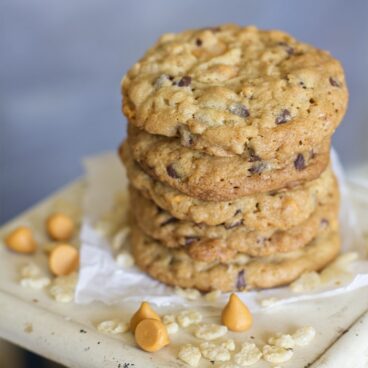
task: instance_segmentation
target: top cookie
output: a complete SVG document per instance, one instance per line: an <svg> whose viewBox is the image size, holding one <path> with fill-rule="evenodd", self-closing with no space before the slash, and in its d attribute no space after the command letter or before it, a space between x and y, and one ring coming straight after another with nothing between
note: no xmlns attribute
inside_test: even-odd
<svg viewBox="0 0 368 368"><path fill-rule="evenodd" d="M225 25L215 28L191 30L176 34L164 34L138 63L133 66L122 81L123 110L130 122L150 133L168 136L180 136L183 145L219 156L240 155L270 158L277 151L290 153L302 148L306 150L330 136L341 120L346 110L348 94L341 64L328 53L296 40L284 32L274 30L264 31L251 26L243 28L236 25Z"/></svg>

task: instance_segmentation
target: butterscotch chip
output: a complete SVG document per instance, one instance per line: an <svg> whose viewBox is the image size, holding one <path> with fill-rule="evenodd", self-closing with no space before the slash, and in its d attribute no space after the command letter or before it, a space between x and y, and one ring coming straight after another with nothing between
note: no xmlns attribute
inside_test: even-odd
<svg viewBox="0 0 368 368"><path fill-rule="evenodd" d="M74 247L68 244L59 244L52 249L49 255L48 264L49 262L49 268L52 273L57 276L65 276L70 274L77 270L79 266L79 254L78 250Z"/></svg>
<svg viewBox="0 0 368 368"><path fill-rule="evenodd" d="M13 230L7 235L5 239L5 243L9 249L15 252L19 253L23 253L27 254L35 252L37 248L37 245L34 239L32 231L29 227L23 226L19 226Z"/></svg>
<svg viewBox="0 0 368 368"><path fill-rule="evenodd" d="M138 323L134 333L135 339L139 347L148 352L156 352L164 347L169 344L169 340L166 328L164 324L160 320L154 319L145 319Z"/></svg>

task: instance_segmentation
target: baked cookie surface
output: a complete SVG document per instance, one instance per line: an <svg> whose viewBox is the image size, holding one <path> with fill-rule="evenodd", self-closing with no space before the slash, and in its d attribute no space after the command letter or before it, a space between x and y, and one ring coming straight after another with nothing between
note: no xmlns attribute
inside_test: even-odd
<svg viewBox="0 0 368 368"><path fill-rule="evenodd" d="M134 225L131 234L131 243L133 255L138 266L152 277L166 284L186 288L196 288L202 291L220 290L224 292L248 289L263 288L269 288L288 284L296 279L305 272L320 270L336 257L340 249L340 239L337 231L324 231L308 245L295 251L264 257L248 257L244 255L240 255L229 262L202 262L194 261L185 250L171 249L161 245L158 241L154 240L146 235Z"/></svg>
<svg viewBox="0 0 368 368"><path fill-rule="evenodd" d="M234 257L239 252L254 256L267 256L274 253L288 252L303 247L313 239L318 233L327 228L337 230L338 220L339 199L337 185L331 187L324 204L319 204L314 212L303 222L284 231L276 228L254 231L241 222L231 224L230 226L224 225L210 226L177 219L158 207L151 201L145 198L134 188L130 189L131 210L138 225L146 234L159 241L166 246L172 248L186 247L191 258L201 261L226 261Z"/></svg>
<svg viewBox="0 0 368 368"><path fill-rule="evenodd" d="M262 160L273 158L276 153L289 155L299 150L307 151L332 135L346 111L348 96L344 74L341 64L328 53L298 41L286 33L276 30L266 31L250 27L243 28L236 25L225 25L214 28L191 30L176 34L166 34L130 69L122 81L123 111L130 122L152 134L158 134L170 137L179 137L183 145L219 156L243 155L247 157L258 157Z"/></svg>
<svg viewBox="0 0 368 368"><path fill-rule="evenodd" d="M145 172L160 181L188 195L202 200L221 201L233 200L250 194L267 192L294 186L299 183L315 179L325 170L329 162L330 146L330 137L319 146L307 152L300 151L290 156L288 160L279 160L275 159L264 161L256 159L249 160L240 156L228 157L221 157L211 156L202 152L183 147L177 139L149 134L141 130L129 125L128 130L128 143L131 154Z"/></svg>
<svg viewBox="0 0 368 368"><path fill-rule="evenodd" d="M265 193L257 193L231 201L218 202L210 201L205 201L191 197L159 181L155 180L145 173L132 158L126 143L122 150L122 156L131 185L147 198L155 202L157 206L166 211L177 219L212 225L223 225L230 228L233 224L242 223L255 230L262 230L270 228L277 228L281 230L285 230L302 222L308 218L316 208L319 203L325 203L325 199L336 181L331 168L327 168L320 177L312 181L288 190L281 190L277 192Z"/></svg>

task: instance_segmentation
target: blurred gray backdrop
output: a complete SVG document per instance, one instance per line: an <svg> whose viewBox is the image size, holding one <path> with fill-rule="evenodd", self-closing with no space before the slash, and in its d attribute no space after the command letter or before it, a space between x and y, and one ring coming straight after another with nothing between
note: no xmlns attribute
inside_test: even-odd
<svg viewBox="0 0 368 368"><path fill-rule="evenodd" d="M122 75L162 33L182 30L186 28L209 26L227 22L235 22L243 25L252 24L265 28L278 28L288 31L298 38L330 51L344 63L351 94L349 111L335 138L335 144L346 166L359 165L368 159L367 129L368 103L368 1L364 0L185 0L113 0L109 1L87 0L1 0L0 5L0 224L82 173L81 158L92 153L116 149L125 132L125 121L120 112L120 99L119 86Z"/></svg>

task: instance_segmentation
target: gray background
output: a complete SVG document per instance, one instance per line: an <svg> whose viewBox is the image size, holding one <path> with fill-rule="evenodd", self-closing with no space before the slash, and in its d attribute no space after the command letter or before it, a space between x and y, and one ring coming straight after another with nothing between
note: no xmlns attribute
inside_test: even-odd
<svg viewBox="0 0 368 368"><path fill-rule="evenodd" d="M161 33L228 22L243 24L254 24L260 27L284 29L298 38L329 50L344 63L351 93L350 106L344 122L335 136L335 144L346 166L359 165L368 158L367 130L368 100L368 0L310 0L306 1L286 0L226 0L218 1L190 0L186 1L164 0L105 1L89 0L44 0L6 1L0 0L0 223L8 219L82 173L81 158L89 154L116 149L125 133L125 121L120 112L119 86L121 77L128 68Z"/></svg>

